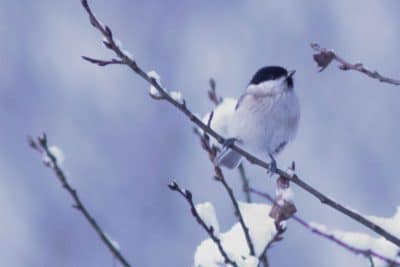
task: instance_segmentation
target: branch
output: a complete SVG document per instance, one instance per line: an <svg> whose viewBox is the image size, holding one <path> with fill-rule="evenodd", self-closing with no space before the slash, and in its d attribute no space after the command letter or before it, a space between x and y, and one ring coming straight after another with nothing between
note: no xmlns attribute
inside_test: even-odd
<svg viewBox="0 0 400 267"><path fill-rule="evenodd" d="M104 60L96 59L84 56L82 56L83 59L91 63L95 64L99 66L104 66L114 64L120 64L118 65L124 64L123 61L115 59L108 60Z"/></svg>
<svg viewBox="0 0 400 267"><path fill-rule="evenodd" d="M211 102L212 101L216 107L218 105L222 102L223 98L218 96L216 92L216 83L214 79L212 77L209 81L210 89L208 91L208 96Z"/></svg>
<svg viewBox="0 0 400 267"><path fill-rule="evenodd" d="M365 249L367 250L357 248L337 238L332 234L326 233L311 225L303 219L297 215L293 214L291 218L309 230L313 233L321 237L331 241L351 252L357 255L362 255L369 259L372 257L382 260L389 264L393 266L400 266L400 262L389 258L369 249ZM259 191L250 187L250 192L251 192L264 198L275 205L278 205L272 196L267 193Z"/></svg>
<svg viewBox="0 0 400 267"><path fill-rule="evenodd" d="M249 180L246 174L243 162L239 164L238 169L239 173L242 183L242 189L245 195L246 199L247 202L250 203L252 202L251 195L249 191L249 186L250 188L249 181Z"/></svg>
<svg viewBox="0 0 400 267"><path fill-rule="evenodd" d="M237 201L235 197L232 189L227 183L224 176L220 176L222 177L215 177L216 179L222 183L225 189L228 193L231 200L234 206L235 212L236 213L239 220L241 226L245 235L246 240L250 251L250 255L254 256L255 254L254 246L250 237L249 230L245 223L242 215Z"/></svg>
<svg viewBox="0 0 400 267"><path fill-rule="evenodd" d="M250 255L255 256L254 246L249 233L249 230L245 223L242 215L237 201L232 189L228 184L225 179L222 169L214 164L215 159L217 151L216 151L215 147L211 147L209 140L209 138L207 134L202 135L198 134L200 138L201 143L202 147L208 154L210 160L214 167L215 176L214 179L222 183L230 198L234 207L235 213L239 221L242 228L250 251ZM208 124L210 124L212 119L211 112Z"/></svg>
<svg viewBox="0 0 400 267"><path fill-rule="evenodd" d="M294 203L293 204L292 195L293 193L291 192L289 180L282 177L279 177L276 181L276 190L275 197L274 201L269 213L269 217L273 218L275 223L275 227L277 231L273 238L268 243L265 247L262 256L259 261L263 260L265 267L268 262L263 258L267 256L266 255L267 251L273 244L279 242L283 239L283 234L286 230L286 221L292 217L297 210ZM294 171L295 166L293 162L291 169L289 168L290 171Z"/></svg>
<svg viewBox="0 0 400 267"><path fill-rule="evenodd" d="M96 232L102 241L107 247L114 256L114 257L118 259L123 266L127 267L131 266L126 259L116 247L106 234L101 228L82 202L79 197L77 191L69 183L63 171L60 167L55 156L49 149L46 134L44 134L36 140L30 137L28 138L28 142L31 148L38 152L44 157L49 160L45 162L46 166L52 169L55 175L58 179L64 189L69 193L72 198L74 202L73 207L77 210L83 215L90 225Z"/></svg>
<svg viewBox="0 0 400 267"><path fill-rule="evenodd" d="M186 116L197 126L205 132L215 138L218 143L223 144L225 140L224 138L205 124L187 108L185 102L181 103L175 100L159 85L155 79L149 77L137 64L134 60L117 45L113 38L112 33L109 27L104 25L99 22L90 9L86 0L81 0L81 2L88 14L91 22L94 27L100 31L106 40L104 43L107 48L111 50L122 60L124 65L126 65L139 76L155 87L160 94L162 99L167 101L181 111ZM329 198L296 176L293 177L286 172L278 168L276 168L275 173L288 179L318 199L323 203L333 208L372 230L385 238L400 248L400 239L396 237L377 225L355 212L348 209ZM240 154L251 163L259 166L267 170L270 169L268 163L258 158L235 144L230 147Z"/></svg>
<svg viewBox="0 0 400 267"><path fill-rule="evenodd" d="M241 162L238 167L239 175L241 179L242 183L242 189L245 195L247 203L252 203L252 200L250 192L250 188L249 179L247 176L243 162ZM279 240L280 240L280 235L284 232L279 230L284 228L280 228L276 230L278 231L277 232L273 238L266 246L261 254L260 253L259 260L260 264L262 263L263 267L269 267L269 262L267 254L267 250L273 245L271 244Z"/></svg>
<svg viewBox="0 0 400 267"><path fill-rule="evenodd" d="M176 182L171 182L168 186L171 191L173 191L177 192L182 196L183 196L190 206L192 215L201 226L208 234L213 241L217 246L220 252L223 257L226 264L230 264L235 267L238 267L237 263L230 259L228 255L224 249L221 240L214 234L214 230L212 226L208 227L207 225L200 216L197 211L193 202L192 195L192 193L188 190L182 190Z"/></svg>
<svg viewBox="0 0 400 267"><path fill-rule="evenodd" d="M267 250L271 248L273 244L282 240L283 239L282 235L285 231L285 228L281 227L276 229L278 230L277 231L273 238L268 242L263 251L260 257L259 256L259 261L263 263L264 267L269 267L269 264L267 254Z"/></svg>
<svg viewBox="0 0 400 267"><path fill-rule="evenodd" d="M337 67L343 71L352 70L357 71L366 75L374 79L376 79L382 82L394 85L400 85L400 80L395 79L386 77L380 74L378 71L374 70L374 71L367 68L360 62L354 64L350 63L336 54L333 50L329 50L325 48L320 47L319 43L311 43L311 48L318 53L313 55L314 60L315 60L320 68L320 72L324 70L334 59L341 64Z"/></svg>

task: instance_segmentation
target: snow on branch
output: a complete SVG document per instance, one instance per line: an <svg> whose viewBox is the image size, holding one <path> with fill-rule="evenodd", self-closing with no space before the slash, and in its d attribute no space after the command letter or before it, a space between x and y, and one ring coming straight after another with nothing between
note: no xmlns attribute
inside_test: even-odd
<svg viewBox="0 0 400 267"><path fill-rule="evenodd" d="M223 262L230 265L235 267L239 267L237 263L230 258L230 257L222 245L222 241L221 240L217 235L217 234L212 226L208 225L207 224L199 214L193 201L192 193L189 190L183 189L182 190L176 182L171 182L168 186L171 191L173 191L177 192L182 196L183 196L190 206L192 215L196 220L208 234L210 237L212 241L217 247L220 254L223 258Z"/></svg>
<svg viewBox="0 0 400 267"><path fill-rule="evenodd" d="M227 232L221 233L214 228L219 224L213 207L211 203L194 204L192 194L189 190L181 189L176 182L172 182L169 186L170 190L177 192L184 197L190 206L192 214L196 220L208 234L210 238L203 241L196 249L194 260L194 266L218 267L224 264L227 266L246 267L257 267L259 262L258 257L261 256L265 249L273 240L276 242L277 231L275 220L267 215L271 211L271 206L265 204L247 203L238 202L239 209L244 219L248 225L251 238L254 243L255 255L250 255L246 240L245 233L240 222L234 224Z"/></svg>
<svg viewBox="0 0 400 267"><path fill-rule="evenodd" d="M42 157L44 165L52 169L55 175L58 179L64 189L69 193L72 198L74 202L73 207L77 210L83 215L90 225L96 232L102 241L107 247L115 258L125 267L130 267L130 264L120 251L118 243L109 237L99 225L94 218L89 212L80 198L77 192L77 190L72 187L68 181L60 165L62 163L63 157L62 151L58 148L54 146L49 147L46 134L44 134L36 139L36 140L31 137L28 138L28 142L31 148L40 153Z"/></svg>
<svg viewBox="0 0 400 267"><path fill-rule="evenodd" d="M320 72L322 71L334 60L341 64L337 67L343 71L352 70L357 71L366 75L374 79L376 79L382 82L394 85L400 85L400 80L387 77L383 76L379 72L375 70L371 70L365 67L363 63L359 62L353 64L344 59L336 54L334 50L330 50L322 47L317 43L311 43L310 45L312 49L316 52L313 56L314 60L320 68Z"/></svg>
<svg viewBox="0 0 400 267"><path fill-rule="evenodd" d="M250 255L246 242L245 235L239 222L235 223L230 229L219 236L222 241L222 245L227 253L237 263L239 267L255 267L259 265L259 260L265 249L275 238L278 233L276 229L274 220L268 216L271 206L265 204L253 203L245 203L239 202L239 206L244 219L246 222L250 230L250 235L254 243L255 256ZM221 265L222 257L213 243L211 239L206 239L200 243L196 250L194 258L194 266L199 267L199 266L216 267Z"/></svg>
<svg viewBox="0 0 400 267"><path fill-rule="evenodd" d="M119 60L121 60L121 64L128 66L135 73L145 80L157 90L160 94L160 99L167 101L178 109L194 123L198 127L216 140L220 144L224 143L225 139L208 125L202 122L203 121L187 108L185 101L181 102L176 100L164 89L159 84L155 79L150 77L146 72L142 70L129 54L119 47L117 42L114 39L111 29L99 21L92 12L88 4L87 0L80 0L89 17L91 24L98 30L99 30L105 39L103 42L106 47L115 53ZM374 231L399 247L400 247L400 239L361 215L349 209L329 198L319 191L301 179L296 175L291 176L290 174L278 168L274 171L277 175L282 176L289 180L318 199L323 203L338 211ZM231 148L243 156L251 163L259 166L267 170L270 169L269 164L248 152L234 143ZM92 63L97 60L89 57L84 57L84 59Z"/></svg>
<svg viewBox="0 0 400 267"><path fill-rule="evenodd" d="M399 248L381 237L377 238L374 238L362 233L349 232L338 230L330 230L325 226L317 223L309 222L294 214L290 217L295 221L309 230L313 233L332 242L345 249L355 254L364 256L369 260L373 260L373 266L379 267L390 266L400 266L400 258L397 256L399 252ZM251 192L264 198L275 205L279 205L274 198L267 193L259 191L250 187L250 192ZM396 225L400 225L400 206L398 211L394 217L386 220Z"/></svg>

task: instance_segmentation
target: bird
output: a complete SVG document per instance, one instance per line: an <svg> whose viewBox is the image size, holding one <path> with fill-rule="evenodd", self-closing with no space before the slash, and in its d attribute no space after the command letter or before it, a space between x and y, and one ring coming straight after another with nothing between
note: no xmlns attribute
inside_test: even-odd
<svg viewBox="0 0 400 267"><path fill-rule="evenodd" d="M231 148L235 142L242 147L247 148L262 156L270 159L269 171L271 175L276 171L277 167L275 156L281 152L289 142L293 140L297 133L300 117L300 105L299 100L294 89L294 82L293 77L295 70L289 71L280 66L266 66L261 68L254 74L244 92L238 100L234 111L227 126L227 137L221 150L217 155L214 162L216 166L223 166L230 169L235 169L240 163L243 157Z"/></svg>

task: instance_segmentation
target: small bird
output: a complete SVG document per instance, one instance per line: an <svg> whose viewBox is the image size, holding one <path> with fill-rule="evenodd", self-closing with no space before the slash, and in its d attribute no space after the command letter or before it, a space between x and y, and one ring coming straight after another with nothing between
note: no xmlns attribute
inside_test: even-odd
<svg viewBox="0 0 400 267"><path fill-rule="evenodd" d="M274 156L281 152L284 148L295 136L297 132L300 116L300 107L297 95L294 90L294 85L293 76L295 71L288 71L284 68L279 66L267 66L258 70L252 78L244 93L237 102L235 110L228 124L228 136L221 151L216 158L214 163L218 166L224 166L230 169L236 168L241 161L242 157L240 154L230 148L234 142L257 153L270 158L270 170L271 174L275 172L277 168L276 161Z"/></svg>

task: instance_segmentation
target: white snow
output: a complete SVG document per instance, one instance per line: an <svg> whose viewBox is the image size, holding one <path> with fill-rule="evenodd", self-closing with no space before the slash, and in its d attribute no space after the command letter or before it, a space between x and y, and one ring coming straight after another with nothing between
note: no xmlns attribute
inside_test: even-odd
<svg viewBox="0 0 400 267"><path fill-rule="evenodd" d="M214 113L213 118L210 125L213 130L224 137L227 137L228 133L228 124L235 110L235 108L237 101L236 99L227 97L228 98L224 98L222 102L214 109ZM210 112L203 116L202 122L206 124L208 123L209 117L211 112Z"/></svg>
<svg viewBox="0 0 400 267"><path fill-rule="evenodd" d="M58 165L60 166L63 164L64 160L64 155L62 151L59 147L55 146L51 146L48 148L50 153L54 156ZM52 163L50 158L45 154L47 153L43 153L42 160L43 161L45 165L50 165L50 167Z"/></svg>
<svg viewBox="0 0 400 267"><path fill-rule="evenodd" d="M284 201L288 202L293 203L294 198L294 194L292 189L290 188L292 187L287 187L289 188L277 188L276 191L276 197L277 195L278 202L283 201ZM282 202L281 206L283 204Z"/></svg>
<svg viewBox="0 0 400 267"><path fill-rule="evenodd" d="M385 256L394 260L400 260L400 257L396 257L399 250L396 246L382 237L373 237L364 233L339 230L334 230L330 229L325 225L314 222L310 222L309 224L312 228L316 229L325 234L331 235L349 245L355 248L365 250L371 250L383 256ZM385 261L372 257L375 267L387 267L388 265ZM384 218L380 218L378 219L388 220ZM395 218L397 214L393 217Z"/></svg>
<svg viewBox="0 0 400 267"><path fill-rule="evenodd" d="M311 228L312 226L312 228L324 233L327 233L328 231L328 227L325 225L315 222L310 222L308 223Z"/></svg>
<svg viewBox="0 0 400 267"><path fill-rule="evenodd" d="M123 46L122 42L118 39L115 39L115 43L118 47L122 48Z"/></svg>
<svg viewBox="0 0 400 267"><path fill-rule="evenodd" d="M243 259L239 259L238 262L237 262L240 267L257 267L259 262L258 258L254 256L248 256L248 257Z"/></svg>
<svg viewBox="0 0 400 267"><path fill-rule="evenodd" d="M118 242L110 237L107 233L104 233L106 238L107 238L107 239L116 250L120 251L120 246Z"/></svg>
<svg viewBox="0 0 400 267"><path fill-rule="evenodd" d="M219 234L219 225L215 211L214 206L209 202L204 202L206 203L201 203L196 205L196 210L199 215L206 224L208 227L212 226L214 230L214 234L218 236Z"/></svg>
<svg viewBox="0 0 400 267"><path fill-rule="evenodd" d="M149 71L147 74L149 77L155 79L157 83L161 86L161 80L160 76L156 71L152 70L153 71ZM157 97L161 96L160 92L152 85L151 84L149 92L150 94L151 95Z"/></svg>
<svg viewBox="0 0 400 267"><path fill-rule="evenodd" d="M124 49L121 48L121 50L125 55L126 56L131 60L134 61L134 59L133 54L132 54L128 51Z"/></svg>
<svg viewBox="0 0 400 267"><path fill-rule="evenodd" d="M287 170L287 173L290 175L288 176L292 176L295 175L295 171L291 168L293 167L289 167Z"/></svg>
<svg viewBox="0 0 400 267"><path fill-rule="evenodd" d="M179 91L172 91L169 93L172 98L179 103L182 104L184 103L184 101L182 93Z"/></svg>
<svg viewBox="0 0 400 267"><path fill-rule="evenodd" d="M268 216L271 207L270 205L251 203L251 204L239 202L239 207L246 225L249 229L249 233L255 249L256 257L251 257L249 254L249 248L244 233L240 224L236 222L229 231L219 234L223 246L229 257L237 263L239 267L256 267L258 263L257 257L262 253L265 247L272 239L276 235L276 230L273 219ZM225 266L223 258L214 242L209 238L205 240L197 247L194 258L194 267L216 267Z"/></svg>
<svg viewBox="0 0 400 267"><path fill-rule="evenodd" d="M396 212L393 217L389 218L385 218L373 216L367 216L367 218L380 226L391 233L399 237L400 237L400 206L398 206Z"/></svg>

